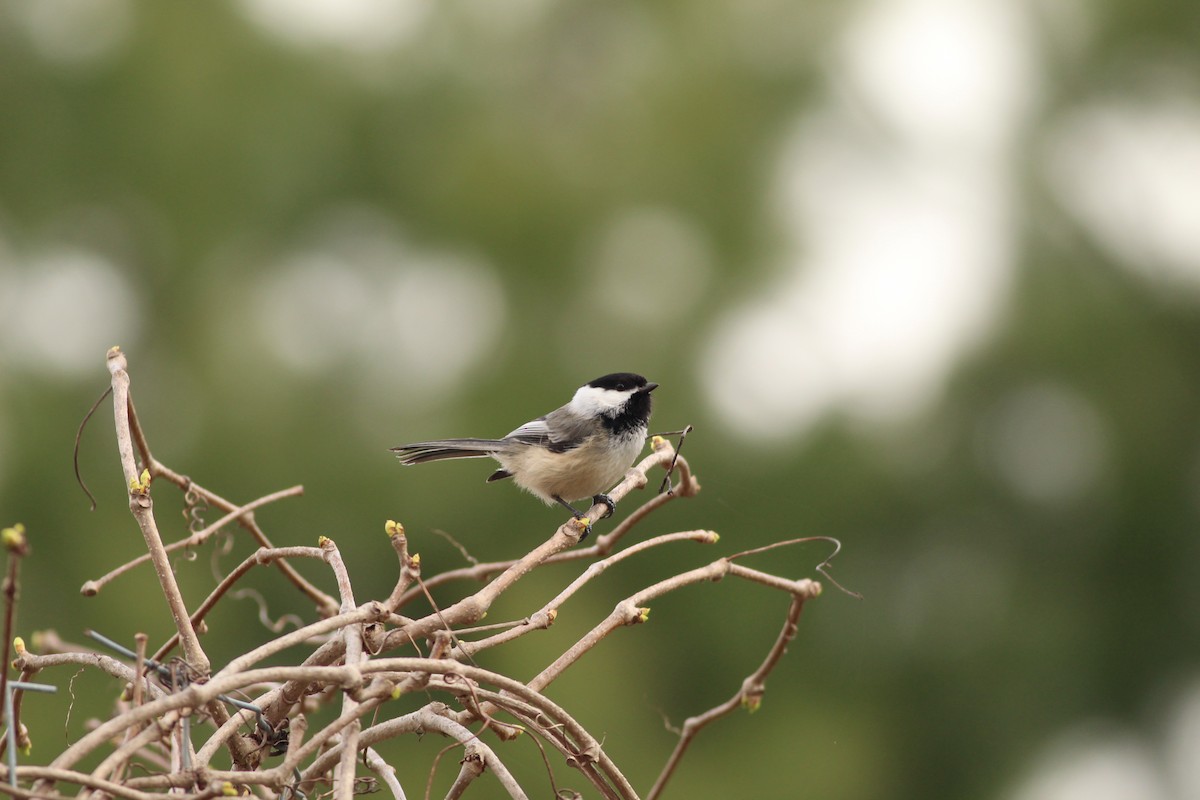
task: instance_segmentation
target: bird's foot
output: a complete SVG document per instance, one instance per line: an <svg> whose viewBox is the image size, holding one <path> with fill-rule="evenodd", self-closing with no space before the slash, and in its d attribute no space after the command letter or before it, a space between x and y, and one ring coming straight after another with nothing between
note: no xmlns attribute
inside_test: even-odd
<svg viewBox="0 0 1200 800"><path fill-rule="evenodd" d="M616 502L608 495L604 493L600 493L592 497L593 505L600 504L604 504L607 508L607 512L603 515L602 519L610 517L615 513Z"/></svg>

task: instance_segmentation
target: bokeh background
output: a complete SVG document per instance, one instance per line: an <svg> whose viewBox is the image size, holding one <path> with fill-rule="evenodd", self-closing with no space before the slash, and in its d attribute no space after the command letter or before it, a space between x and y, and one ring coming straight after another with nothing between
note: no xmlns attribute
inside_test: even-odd
<svg viewBox="0 0 1200 800"><path fill-rule="evenodd" d="M1200 797L1200 205L1200 4L1065 0L742 0L738 3L371 0L232 0L204 3L121 0L20 0L0 5L0 524L26 523L35 552L23 565L18 631L52 628L73 641L89 626L126 642L140 629L159 642L170 628L148 569L84 600L77 587L142 549L125 505L107 404L83 435L80 467L101 502L92 513L70 470L75 427L107 383L104 350L119 343L130 357L134 398L157 456L234 501L302 483L306 493L257 514L277 544L336 539L356 576L359 600L387 593L395 572L382 521L404 521L428 573L463 563L444 530L482 559L513 557L548 536L563 517L505 486L484 486L479 462L401 469L385 448L436 435L497 435L565 401L575 386L606 371L637 370L660 382L654 428L697 427L685 448L705 490L660 512L642 535L703 526L723 535L718 549L677 547L614 570L565 609L554 629L481 661L529 677L629 592L722 554L800 535L835 535L845 544L833 573L864 600L831 590L811 605L757 715L740 714L701 735L668 796L1178 800ZM662 599L647 625L621 632L553 687L645 792L675 740L665 727L730 696L774 637L787 599L730 581ZM111 702L114 682L66 673L40 675L61 693L25 701L37 761L47 760ZM250 598L214 616L208 646L217 664L264 638ZM575 574L568 566L530 577L488 619L519 619ZM810 576L825 550L813 545L750 562L795 577ZM254 580L273 616L312 612L270 572ZM412 792L441 743L429 737L394 756ZM177 565L193 603L212 585L212 547ZM168 537L186 533L179 493L165 486L155 498ZM540 755L525 741L501 751L539 788ZM227 569L249 548L241 541L214 566ZM309 564L304 571L332 590L328 574Z"/></svg>

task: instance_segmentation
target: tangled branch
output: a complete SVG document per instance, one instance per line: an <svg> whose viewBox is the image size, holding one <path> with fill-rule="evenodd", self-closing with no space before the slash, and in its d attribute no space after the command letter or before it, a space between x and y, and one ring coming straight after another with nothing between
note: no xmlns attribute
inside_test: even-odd
<svg viewBox="0 0 1200 800"><path fill-rule="evenodd" d="M492 648L513 648L552 625L564 604L607 571L655 549L689 543L717 545L719 536L708 529L672 532L630 542L630 535L644 519L675 499L694 497L701 488L686 459L663 437L653 439L650 453L608 494L616 501L647 485L650 470L669 470L671 491L653 496L587 547L578 546L587 521L569 520L536 547L517 558L446 569L426 578L401 524L389 521L385 527L398 562L395 585L387 597L359 602L336 541L322 536L316 547L275 547L253 518L257 507L301 494L300 486L234 504L155 459L133 407L126 356L116 347L107 354L120 463L128 486L129 507L148 552L84 585L83 595L92 596L142 563L151 563L176 632L150 656L143 636L134 652L116 647L121 658L43 645L41 654L15 647L21 687L40 672L52 676L66 665L93 669L129 685L112 715L57 754L49 764L0 768L1 791L16 797L112 796L137 800L165 797L196 799L251 792L267 799L307 797L327 786L338 800L349 800L366 779L381 781L397 799L406 797L402 779L376 748L386 741L432 733L445 737L463 756L447 797L457 797L486 775L511 799L531 795L504 759L503 744L523 732L538 741L554 794L553 755L579 772L601 797L629 800L640 795L597 737L544 691L550 684L626 626L646 623L654 599L699 584L735 579L787 595L789 602L781 630L762 661L727 701L685 720L673 751L646 796L659 798L699 731L736 710L760 705L768 678L781 660L807 601L820 595L821 584L752 569L737 562L745 553L722 557L662 579L617 601L612 611L527 681L478 666L474 657ZM315 616L295 630L274 633L215 671L197 633L211 611L243 583L262 573L260 567L277 569L315 608ZM190 607L176 580L167 554L177 549L201 547L217 530L236 522L258 548L221 578L206 599ZM587 563L552 599L515 622L479 625L496 601L529 574L550 564L577 561ZM185 539L164 545L152 502L161 481L224 513L213 525L194 525ZM336 592L331 596L300 576L292 564L298 559L317 559L329 570ZM433 587L475 586L447 605L420 612ZM402 697L423 698L415 710L389 714L389 704ZM310 730L312 711L337 707Z"/></svg>

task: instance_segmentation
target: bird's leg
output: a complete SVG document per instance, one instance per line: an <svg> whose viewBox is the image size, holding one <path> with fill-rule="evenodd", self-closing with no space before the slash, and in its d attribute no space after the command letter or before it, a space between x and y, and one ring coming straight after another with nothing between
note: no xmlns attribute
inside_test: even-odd
<svg viewBox="0 0 1200 800"><path fill-rule="evenodd" d="M574 519L582 519L587 516L559 496L554 494L553 499L571 512ZM592 526L590 520L581 535L579 541L581 542L587 538L591 531Z"/></svg>
<svg viewBox="0 0 1200 800"><path fill-rule="evenodd" d="M577 509L561 497L556 495L551 498L571 512L572 516L576 519L584 518L585 514Z"/></svg>
<svg viewBox="0 0 1200 800"><path fill-rule="evenodd" d="M616 502L608 495L603 492L592 497L593 505L598 504L604 504L608 509L602 518L603 519L612 516L615 512Z"/></svg>

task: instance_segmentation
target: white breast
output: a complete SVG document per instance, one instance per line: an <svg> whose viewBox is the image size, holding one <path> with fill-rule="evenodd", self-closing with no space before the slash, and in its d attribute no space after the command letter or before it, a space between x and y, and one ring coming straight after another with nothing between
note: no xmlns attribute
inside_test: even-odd
<svg viewBox="0 0 1200 800"><path fill-rule="evenodd" d="M603 447L597 445L598 437L591 437L578 447L563 453L555 453L542 447L531 446L496 455L504 469L512 473L516 484L548 504L553 504L555 495L569 502L589 498L606 491L619 482L645 446L646 428L640 428Z"/></svg>

